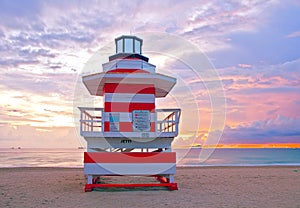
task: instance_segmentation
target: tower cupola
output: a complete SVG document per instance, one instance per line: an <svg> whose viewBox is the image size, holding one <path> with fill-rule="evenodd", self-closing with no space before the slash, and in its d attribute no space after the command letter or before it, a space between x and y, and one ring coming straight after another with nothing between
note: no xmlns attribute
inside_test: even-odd
<svg viewBox="0 0 300 208"><path fill-rule="evenodd" d="M124 35L115 39L116 49L116 53L129 53L134 54L132 53L141 54L142 52L142 39L139 38L135 36Z"/></svg>

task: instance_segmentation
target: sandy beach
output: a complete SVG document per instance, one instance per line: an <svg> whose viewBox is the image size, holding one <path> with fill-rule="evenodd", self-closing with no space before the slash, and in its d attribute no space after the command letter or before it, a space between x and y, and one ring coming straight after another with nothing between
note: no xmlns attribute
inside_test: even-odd
<svg viewBox="0 0 300 208"><path fill-rule="evenodd" d="M0 169L0 207L114 207L213 207L300 207L300 167L200 167L196 168L177 168L176 180L179 187L179 191L157 190L142 190L102 191L84 192L85 179L83 175L83 169L59 168L4 168ZM107 182L149 182L153 178L143 177L106 177Z"/></svg>

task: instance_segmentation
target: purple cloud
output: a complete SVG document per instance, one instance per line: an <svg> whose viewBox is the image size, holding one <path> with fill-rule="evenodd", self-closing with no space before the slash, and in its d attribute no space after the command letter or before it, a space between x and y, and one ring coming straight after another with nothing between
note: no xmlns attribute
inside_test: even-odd
<svg viewBox="0 0 300 208"><path fill-rule="evenodd" d="M222 143L228 144L233 143L256 143L260 144L267 143L299 143L300 133L300 116L292 118L279 115L274 119L260 120L252 122L250 125L240 125L234 128L226 126L221 142Z"/></svg>

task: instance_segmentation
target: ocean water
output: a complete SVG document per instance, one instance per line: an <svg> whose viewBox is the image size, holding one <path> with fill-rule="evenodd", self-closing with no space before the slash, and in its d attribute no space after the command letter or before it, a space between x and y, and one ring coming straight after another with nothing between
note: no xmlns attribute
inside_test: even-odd
<svg viewBox="0 0 300 208"><path fill-rule="evenodd" d="M83 154L84 150L78 149L61 149L63 148L55 149L42 149L32 148L12 149L8 149L0 148L0 167L83 167Z"/></svg>
<svg viewBox="0 0 300 208"><path fill-rule="evenodd" d="M176 150L178 154L177 158L178 166L300 166L300 149L278 148L262 149L264 148L248 149L241 149L237 148L229 149L217 149L213 150L197 149L191 148L188 153L182 149ZM210 151L213 153L209 155ZM181 155L182 158L178 158ZM201 151L203 151L201 156Z"/></svg>
<svg viewBox="0 0 300 208"><path fill-rule="evenodd" d="M295 166L300 166L300 149L214 149L216 150L208 149L193 148L189 149L174 149L177 153L177 165L180 166L272 166L274 165L279 166L286 166L290 165ZM20 149L8 149L0 148L0 167L79 167L77 168L83 167L83 154L84 150L80 149L28 149L24 148Z"/></svg>

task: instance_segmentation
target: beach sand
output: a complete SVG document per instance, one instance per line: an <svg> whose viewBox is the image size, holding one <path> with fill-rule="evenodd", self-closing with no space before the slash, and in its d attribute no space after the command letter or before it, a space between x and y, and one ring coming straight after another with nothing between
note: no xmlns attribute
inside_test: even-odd
<svg viewBox="0 0 300 208"><path fill-rule="evenodd" d="M142 190L102 191L84 192L85 179L83 173L83 169L59 168L4 168L0 169L0 207L102 207L170 207L261 207L296 207L300 208L300 167L199 167L195 168L178 168L175 178L179 187L179 191L157 190ZM118 182L148 182L153 179L146 177L105 177L106 181L116 180Z"/></svg>

